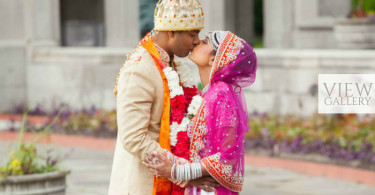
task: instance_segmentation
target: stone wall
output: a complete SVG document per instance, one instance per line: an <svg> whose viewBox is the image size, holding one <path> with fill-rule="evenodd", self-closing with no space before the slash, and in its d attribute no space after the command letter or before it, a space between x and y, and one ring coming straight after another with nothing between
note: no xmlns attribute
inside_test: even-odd
<svg viewBox="0 0 375 195"><path fill-rule="evenodd" d="M63 38L61 34L62 27L61 20L65 20L60 11L63 5L59 0L47 0L25 1L15 0L13 1L0 1L1 24L6 27L0 29L0 112L8 111L16 105L28 102L32 106L45 103L51 100L66 102L79 107L93 104L105 108L114 108L112 91L114 78L124 59L127 49L120 49L136 46L140 38L139 25L139 0L103 0L104 8L99 13L104 12L104 20L105 36L103 41L106 47L94 49L90 48L82 49L71 47L66 48L61 47ZM203 33L214 30L226 30L237 31L247 40L251 40L252 25L251 20L245 19L252 16L250 0L227 1L223 0L204 0L203 5L206 15L206 27ZM242 17L241 25L235 24L235 17ZM73 19L80 17L72 15ZM96 7L100 9L101 5ZM112 59L113 55L117 56Z"/></svg>
<svg viewBox="0 0 375 195"><path fill-rule="evenodd" d="M28 67L27 78L28 89L27 91L29 105L34 106L42 103L46 109L51 108L54 102L66 103L74 108L79 109L85 107L90 107L93 105L100 108L107 109L114 109L116 104L113 92L114 85L118 71L130 50L125 49L107 48L100 48L96 49L92 48L38 48L33 51L31 62Z"/></svg>
<svg viewBox="0 0 375 195"><path fill-rule="evenodd" d="M258 69L256 83L244 90L247 102L248 112L256 111L281 114L294 113L302 115L309 115L317 111L317 96L314 92L314 86L317 82L318 74L331 73L375 73L375 51L333 50L288 50L256 49L258 60ZM113 89L116 75L125 59L125 54L131 50L123 49L95 49L41 48L34 51L32 61L28 68L28 87L27 94L29 104L34 106L41 103L48 107L55 100L70 104L76 108L95 106L106 109L115 109L116 103L113 93ZM178 59L189 64L196 79L199 80L197 69L188 59Z"/></svg>
<svg viewBox="0 0 375 195"><path fill-rule="evenodd" d="M315 86L318 82L318 74L369 74L375 72L375 51L356 50L284 50L261 49L256 51L258 58L258 65L259 69L256 81L253 86L246 89L246 97L248 109L250 111L268 112L282 114L295 113L303 116L310 115L318 111L317 102L317 92Z"/></svg>
<svg viewBox="0 0 375 195"><path fill-rule="evenodd" d="M23 46L17 45L8 45L10 44L2 45L0 43L0 112L3 111L12 109L15 105L27 102L27 88L26 67L25 50Z"/></svg>
<svg viewBox="0 0 375 195"><path fill-rule="evenodd" d="M322 48L337 48L337 43L334 36L333 30L335 18L346 17L350 12L352 4L351 5L352 0L264 0L264 26L264 39L266 48L313 48L317 49Z"/></svg>
<svg viewBox="0 0 375 195"><path fill-rule="evenodd" d="M8 111L17 104L28 102L31 107L41 103L47 107L51 106L53 101L68 103L77 108L95 106L106 109L115 109L116 103L112 92L116 75L125 59L125 55L139 42L139 19L138 0L104 0L105 47L101 48L61 48L59 0L14 1L0 1L1 24L8 28L0 28L0 112ZM290 48L281 50L266 49L256 50L259 58L259 68L258 77L254 86L245 90L249 111L257 110L261 112L310 114L316 111L316 97L310 94L310 87L317 82L317 73L373 73L375 64L375 51L350 50L346 51L334 50L292 50L296 48L336 48L336 43L332 31L334 18L344 16L350 8L350 0L264 0L265 22L265 45L269 48ZM206 14L205 28L201 34L214 30L229 30L235 32L250 42L252 35L252 25L251 20L252 10L250 0L203 0L202 4Z"/></svg>
<svg viewBox="0 0 375 195"><path fill-rule="evenodd" d="M25 14L21 11L25 9L24 4L20 1L0 1L0 11L1 15L5 15L9 17L0 17L0 23L3 25L0 29L0 111L10 109L15 104L27 101L26 90L26 52L25 45L26 41L24 37L26 33L24 25L25 19Z"/></svg>

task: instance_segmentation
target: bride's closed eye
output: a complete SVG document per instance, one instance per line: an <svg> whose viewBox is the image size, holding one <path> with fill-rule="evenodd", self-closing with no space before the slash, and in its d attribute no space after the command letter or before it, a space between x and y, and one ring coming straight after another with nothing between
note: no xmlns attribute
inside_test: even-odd
<svg viewBox="0 0 375 195"><path fill-rule="evenodd" d="M204 40L203 38L202 43L207 44L208 44L207 38L205 39Z"/></svg>

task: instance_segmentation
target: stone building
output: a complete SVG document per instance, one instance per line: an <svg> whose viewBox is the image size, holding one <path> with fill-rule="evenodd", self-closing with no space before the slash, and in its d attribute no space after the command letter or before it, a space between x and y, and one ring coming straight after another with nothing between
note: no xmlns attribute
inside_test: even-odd
<svg viewBox="0 0 375 195"><path fill-rule="evenodd" d="M329 48L333 49L338 47L333 32L335 18L341 17L345 17L350 13L352 6L352 0L277 0L264 0L265 26L265 47L270 48L298 48L296 49L313 48L318 49Z"/></svg>
<svg viewBox="0 0 375 195"><path fill-rule="evenodd" d="M116 103L112 91L116 76L127 55L137 44L140 38L140 21L139 0L2 0L0 4L0 112L9 111L17 104L26 103L31 107L41 104L48 109L54 101L66 103L76 108L95 106L105 109L115 109ZM258 76L254 86L245 90L249 111L272 112L282 114L287 113L310 114L316 111L316 97L310 90L317 82L317 73L332 73L353 72L357 73L373 71L375 67L375 50L339 50L333 34L333 22L336 17L345 17L351 9L351 0L263 0L264 28L264 48L256 50L259 60ZM201 0L205 13L205 28L200 35L212 30L231 30L249 42L253 41L253 0ZM187 64L189 60L183 59Z"/></svg>

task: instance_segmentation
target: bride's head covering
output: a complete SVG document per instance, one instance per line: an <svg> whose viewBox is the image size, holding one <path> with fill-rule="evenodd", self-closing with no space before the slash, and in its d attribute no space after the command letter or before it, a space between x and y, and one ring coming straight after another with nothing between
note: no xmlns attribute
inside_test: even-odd
<svg viewBox="0 0 375 195"><path fill-rule="evenodd" d="M232 33L228 31L215 31L207 34L207 38L214 49L216 54L213 66L211 71L210 78L210 85L218 81L223 81L227 83L231 84L237 87L246 87L254 83L256 77L257 63L257 58L253 49L250 45L240 38Z"/></svg>
<svg viewBox="0 0 375 195"><path fill-rule="evenodd" d="M219 170L220 167L229 167L230 169L225 173L228 179L223 179L220 183L224 186L216 189L217 194L227 194L231 191L241 191L243 183L244 165L244 138L249 129L248 122L248 116L246 103L241 89L254 83L256 77L257 63L256 55L251 46L239 37L228 31L215 31L207 35L210 43L213 47L216 53L210 76L210 82L204 94L204 110L207 129L207 133L205 136L204 148L201 152L201 158L207 158L208 160L213 156L219 154L218 160L212 159L213 164L218 163L219 167L215 166L210 168Z"/></svg>

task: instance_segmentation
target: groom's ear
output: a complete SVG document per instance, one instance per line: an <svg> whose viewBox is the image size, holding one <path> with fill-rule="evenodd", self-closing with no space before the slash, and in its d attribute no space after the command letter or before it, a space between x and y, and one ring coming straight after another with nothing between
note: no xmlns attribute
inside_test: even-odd
<svg viewBox="0 0 375 195"><path fill-rule="evenodd" d="M167 33L169 38L174 38L178 32L174 31L167 31Z"/></svg>

